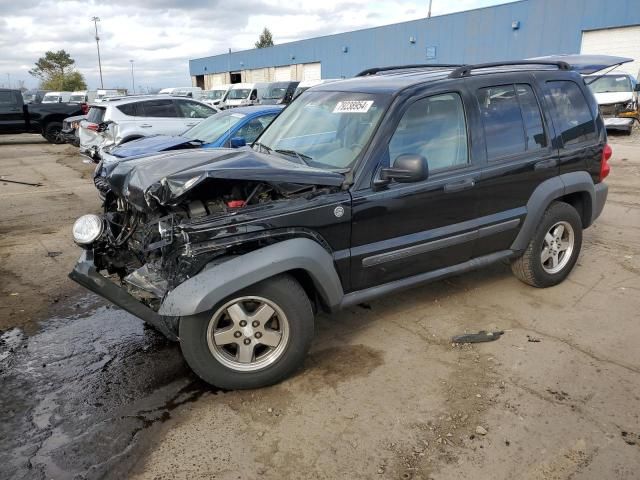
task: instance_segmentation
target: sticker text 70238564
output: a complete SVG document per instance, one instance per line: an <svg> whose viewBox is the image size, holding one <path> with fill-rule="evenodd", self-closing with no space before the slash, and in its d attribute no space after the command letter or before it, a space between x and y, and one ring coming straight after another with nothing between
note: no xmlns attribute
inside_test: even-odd
<svg viewBox="0 0 640 480"><path fill-rule="evenodd" d="M337 103L332 113L365 113L369 111L374 102L373 100L351 100L349 101L341 101Z"/></svg>

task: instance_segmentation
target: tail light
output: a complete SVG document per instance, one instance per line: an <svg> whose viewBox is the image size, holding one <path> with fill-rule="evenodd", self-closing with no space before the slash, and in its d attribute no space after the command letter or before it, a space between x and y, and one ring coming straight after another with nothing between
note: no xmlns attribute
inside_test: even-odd
<svg viewBox="0 0 640 480"><path fill-rule="evenodd" d="M92 130L93 131L98 132L99 128L99 125L95 123L86 123L85 126L88 130Z"/></svg>
<svg viewBox="0 0 640 480"><path fill-rule="evenodd" d="M81 108L83 115L87 115L89 110L89 107L87 103L82 103L81 106Z"/></svg>
<svg viewBox="0 0 640 480"><path fill-rule="evenodd" d="M612 155L612 148L607 143L604 147L602 154L599 178L601 182L609 175L611 168L608 162Z"/></svg>

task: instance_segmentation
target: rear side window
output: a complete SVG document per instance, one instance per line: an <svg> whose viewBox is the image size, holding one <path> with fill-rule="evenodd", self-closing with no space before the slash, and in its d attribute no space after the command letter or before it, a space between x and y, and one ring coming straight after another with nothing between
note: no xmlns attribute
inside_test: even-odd
<svg viewBox="0 0 640 480"><path fill-rule="evenodd" d="M189 118L206 118L217 112L215 110L205 105L192 101L176 100L177 105L182 117Z"/></svg>
<svg viewBox="0 0 640 480"><path fill-rule="evenodd" d="M528 84L516 84L491 87L479 89L477 93L484 129L488 160L494 160L546 147L547 142L539 106L533 91Z"/></svg>
<svg viewBox="0 0 640 480"><path fill-rule="evenodd" d="M132 102L134 103L130 103L118 106L117 109L125 115L130 116L141 116L141 115L138 111L139 102Z"/></svg>
<svg viewBox="0 0 640 480"><path fill-rule="evenodd" d="M550 96L554 106L554 117L558 130L561 134L565 146L584 142L596 138L595 122L586 99L577 84L571 81L551 81L546 83L548 85Z"/></svg>
<svg viewBox="0 0 640 480"><path fill-rule="evenodd" d="M102 122L103 121L106 109L102 107L91 107L87 116L87 119L89 122L98 124Z"/></svg>
<svg viewBox="0 0 640 480"><path fill-rule="evenodd" d="M168 99L167 100L161 99L163 100L151 100L139 103L138 116L151 117L175 118L180 116L172 100ZM139 108L142 107L144 112L142 115Z"/></svg>

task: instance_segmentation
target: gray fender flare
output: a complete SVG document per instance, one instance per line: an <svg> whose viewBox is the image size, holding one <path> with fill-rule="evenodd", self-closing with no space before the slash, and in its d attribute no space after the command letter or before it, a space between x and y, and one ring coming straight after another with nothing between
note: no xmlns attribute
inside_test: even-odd
<svg viewBox="0 0 640 480"><path fill-rule="evenodd" d="M526 205L527 213L521 229L511 246L512 251L521 251L526 249L528 244L534 233L545 211L553 201L567 194L579 192L585 192L589 195L590 201L590 205L585 205L588 214L587 218L594 219L593 208L596 203L595 187L591 176L584 171L563 174L549 179L543 182L535 189Z"/></svg>
<svg viewBox="0 0 640 480"><path fill-rule="evenodd" d="M332 310L338 307L344 295L341 282L334 266L333 257L318 243L305 237L287 240L261 248L205 269L198 274L187 280L168 293L159 310L159 315L170 316L185 316L194 315L211 309L228 296L263 280L291 270L302 269L308 273L321 297Z"/></svg>

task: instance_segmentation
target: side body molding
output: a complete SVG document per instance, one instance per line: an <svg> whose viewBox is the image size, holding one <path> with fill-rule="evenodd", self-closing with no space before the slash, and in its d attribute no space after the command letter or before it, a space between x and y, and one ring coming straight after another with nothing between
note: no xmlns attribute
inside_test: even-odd
<svg viewBox="0 0 640 480"><path fill-rule="evenodd" d="M332 310L340 304L344 295L341 282L335 269L332 256L315 241L305 238L295 238L270 245L208 268L179 285L166 296L159 310L159 315L170 316L185 316L197 314L211 309L226 297L242 289L273 276L290 270L301 269L308 273L321 297Z"/></svg>
<svg viewBox="0 0 640 480"><path fill-rule="evenodd" d="M527 214L519 233L510 248L515 251L522 251L526 248L536 229L545 211L554 200L570 193L585 192L588 194L590 201L585 207L589 213L588 218L594 219L593 208L596 203L596 198L595 187L592 178L587 172L582 171L580 172L572 172L560 175L549 179L541 183L534 191L526 205L527 210Z"/></svg>

